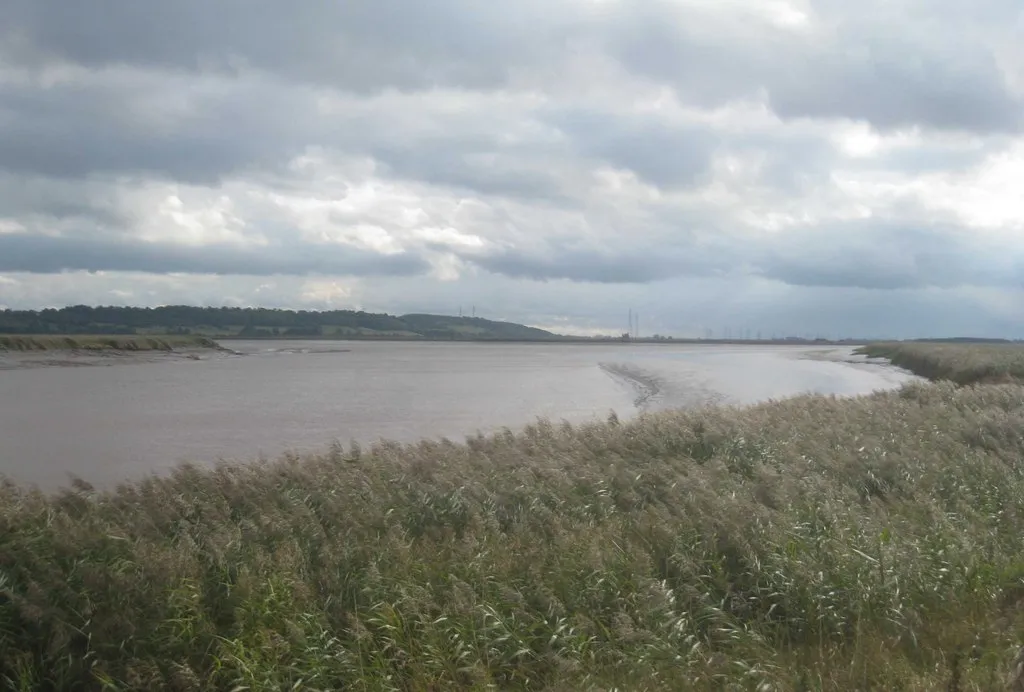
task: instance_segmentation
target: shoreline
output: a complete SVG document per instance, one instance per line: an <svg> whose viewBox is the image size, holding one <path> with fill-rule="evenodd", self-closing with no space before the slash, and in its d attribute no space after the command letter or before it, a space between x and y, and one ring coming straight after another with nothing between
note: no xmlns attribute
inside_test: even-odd
<svg viewBox="0 0 1024 692"><path fill-rule="evenodd" d="M629 345L642 344L665 345L701 345L778 346L860 347L873 343L869 340L838 340L766 339L712 339L643 337L630 339L577 337L571 336L549 339L473 338L443 338L405 337L391 335L375 336L326 336L294 335L256 336L231 334L227 335L212 335L207 338L219 341L324 341L359 342L428 343L533 344L546 345L560 344L583 345Z"/></svg>
<svg viewBox="0 0 1024 692"><path fill-rule="evenodd" d="M104 335L0 335L0 371L55 367L84 367L132 363L149 363L170 360L201 360L211 355L233 353L212 339L193 336L165 336L155 337Z"/></svg>
<svg viewBox="0 0 1024 692"><path fill-rule="evenodd" d="M195 335L131 335L49 334L43 335L23 334L0 334L0 352L93 351L122 351L126 352L155 351L167 352L186 348L201 349L218 349L222 348L213 338Z"/></svg>
<svg viewBox="0 0 1024 692"><path fill-rule="evenodd" d="M57 367L85 367L187 360L205 360L211 357L245 354L220 342L354 343L359 342L418 344L551 346L595 346L624 347L640 345L647 346L734 346L744 348L760 347L806 349L812 346L827 350L858 348L858 344L838 342L677 340L656 340L638 339L630 341L606 340L523 340L493 339L459 340L384 338L277 337L272 338L212 337L192 335L0 335L0 371Z"/></svg>

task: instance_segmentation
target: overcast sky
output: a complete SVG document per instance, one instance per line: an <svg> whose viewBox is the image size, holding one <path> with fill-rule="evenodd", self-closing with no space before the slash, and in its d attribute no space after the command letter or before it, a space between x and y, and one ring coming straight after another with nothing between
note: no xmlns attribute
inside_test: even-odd
<svg viewBox="0 0 1024 692"><path fill-rule="evenodd" d="M968 334L1024 338L1024 6L1017 0L526 0L515 2L388 0L179 0L157 3L128 0L5 0L0 5L0 306L34 308L78 303L152 305L175 303L451 313L475 306L478 315L580 333L625 331L629 308L640 312L642 332L680 335L780 333L908 337Z"/></svg>

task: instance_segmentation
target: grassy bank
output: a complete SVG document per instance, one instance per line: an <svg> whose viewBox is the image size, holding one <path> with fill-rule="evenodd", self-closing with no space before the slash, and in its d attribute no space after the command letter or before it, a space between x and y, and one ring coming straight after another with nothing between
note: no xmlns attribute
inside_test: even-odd
<svg viewBox="0 0 1024 692"><path fill-rule="evenodd" d="M934 380L948 380L961 384L986 383L1024 383L1024 346L1017 344L953 344L910 342L875 343L858 348L857 352L868 356L885 358L894 364L924 377Z"/></svg>
<svg viewBox="0 0 1024 692"><path fill-rule="evenodd" d="M335 449L324 456L213 470L185 467L173 474L98 494L84 484L52 497L7 486L0 489L0 680L18 690L544 689L998 690L1024 633L1024 388L1010 384L960 388L946 382L854 399L806 397L748 408L667 413L578 427L545 424L461 443Z"/></svg>
<svg viewBox="0 0 1024 692"><path fill-rule="evenodd" d="M159 336L79 335L0 335L0 350L17 351L85 350L92 351L116 350L127 351L168 351L180 349L203 348L219 348L218 344L212 339L200 336Z"/></svg>

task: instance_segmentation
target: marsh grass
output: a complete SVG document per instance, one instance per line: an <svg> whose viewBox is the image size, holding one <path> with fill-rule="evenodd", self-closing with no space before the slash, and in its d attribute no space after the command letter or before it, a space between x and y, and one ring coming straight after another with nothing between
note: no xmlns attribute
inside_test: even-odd
<svg viewBox="0 0 1024 692"><path fill-rule="evenodd" d="M541 421L523 430L453 442L336 446L321 456L211 469L192 466L99 493L82 481L52 496L4 484L0 490L0 684L15 690L391 690L496 689L987 690L1000 688L1024 632L1024 387L1008 385L959 387L943 382L855 399L804 397L747 408L661 413L574 427Z"/></svg>
<svg viewBox="0 0 1024 692"><path fill-rule="evenodd" d="M215 341L207 337L186 335L146 336L102 335L0 335L0 351L31 351L76 350L99 351L109 350L128 351L168 351L187 348L220 348Z"/></svg>
<svg viewBox="0 0 1024 692"><path fill-rule="evenodd" d="M915 342L872 343L856 350L866 356L885 358L896 365L933 380L948 380L961 384L986 383L1024 383L1024 345L1013 343L1000 344L984 343L965 343L959 344Z"/></svg>

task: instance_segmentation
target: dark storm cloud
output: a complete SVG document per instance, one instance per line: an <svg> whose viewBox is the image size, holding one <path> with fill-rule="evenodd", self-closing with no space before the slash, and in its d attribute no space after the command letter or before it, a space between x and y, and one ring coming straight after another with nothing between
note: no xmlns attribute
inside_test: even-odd
<svg viewBox="0 0 1024 692"><path fill-rule="evenodd" d="M8 59L27 63L56 58L92 66L126 64L197 71L214 69L229 72L245 66L299 80L311 81L369 93L387 87L418 88L436 85L456 85L474 88L492 87L506 82L510 66L525 63L542 64L558 46L557 7L534 0L505 5L464 0L440 0L428 3L406 1L281 3L274 0L185 0L155 4L121 0L98 0L86 3L57 0L7 0L0 14L0 23L15 35Z"/></svg>
<svg viewBox="0 0 1024 692"><path fill-rule="evenodd" d="M11 0L0 7L0 58L12 65L41 65L60 60L112 72L40 88L36 82L0 82L0 167L12 171L72 179L100 172L145 174L212 186L228 175L278 168L310 145L373 157L392 175L489 194L564 201L559 169L596 160L634 171L641 179L665 189L704 182L723 138L711 129L579 105L545 107L542 119L565 135L563 144L514 136L509 142L491 103L480 110L395 113L414 104L357 105L318 115L315 92L302 84L317 84L360 93L445 86L473 89L508 87L511 73L528 86L531 76L559 70L579 45L605 49L636 73L673 84L684 104L720 105L736 99L764 98L783 118L860 118L882 129L916 125L984 131L1018 129L1024 108L1019 97L1010 93L980 30L965 35L955 23L929 20L913 2L877 6L875 20L840 3L816 3L821 26L811 33L789 32L740 16L740 20L662 0L613 3L604 11L584 11L585 4L528 2L505 6L455 0L428 4L403 1L285 5L267 0L186 0L149 7L127 0L70 3L59 0ZM801 190L823 175L793 142L767 143L766 180L785 190ZM979 5L980 26L996 32L1012 15L1014 3L994 0ZM954 2L939 7L962 21ZM431 122L426 133L408 125Z"/></svg>
<svg viewBox="0 0 1024 692"><path fill-rule="evenodd" d="M528 145L517 147L502 146L497 140L499 136L461 139L456 131L445 137L410 143L388 142L387 134L382 134L376 142L364 144L362 148L371 156L386 167L388 174L398 178L423 181L467 191L530 200L543 200L553 202L567 202L558 172L543 164L552 159L549 153L540 151ZM557 162L563 160L559 157L553 159Z"/></svg>
<svg viewBox="0 0 1024 692"><path fill-rule="evenodd" d="M490 272L514 278L524 278L544 281L558 279L568 279L573 281L601 283L647 283L681 274L682 267L656 256L640 255L608 254L587 250L575 252L566 252L560 255L508 252L471 259L473 263Z"/></svg>
<svg viewBox="0 0 1024 692"><path fill-rule="evenodd" d="M509 123L472 112L443 116L426 111L419 112L415 127L409 128L408 116L394 111L409 104L379 107L356 102L326 114L317 113L317 94L308 89L259 78L234 81L217 78L184 79L179 75L150 76L116 71L91 77L84 83L64 82L42 89L29 84L0 84L0 152L0 171L65 179L85 178L97 174L135 173L200 185L215 185L226 177L279 169L310 146L345 155L366 155L383 165L390 176L492 194L553 200L562 199L559 178L545 160L566 155L545 142L502 143Z"/></svg>
<svg viewBox="0 0 1024 692"><path fill-rule="evenodd" d="M473 0L283 3L266 0L188 0L154 5L122 0L68 3L64 0L8 0L0 11L0 27L7 27L6 60L24 65L57 59L93 66L121 64L234 74L249 67L286 77L359 92L453 86L479 90L506 86L526 75L559 69L579 46L603 48L634 72L672 83L684 101L712 105L764 96L783 118L828 117L863 119L882 129L912 125L984 131L1016 131L1022 124L1021 97L1010 92L994 56L993 35L1000 35L1020 17L1016 0L991 0L965 10L965 3L873 2L862 4L814 2L807 31L779 28L749 12L734 16L664 0L619 1L599 10L583 2L550 3L533 0L508 4L480 3ZM977 30L963 31L964 22L972 22Z"/></svg>
<svg viewBox="0 0 1024 692"><path fill-rule="evenodd" d="M118 206L116 199L111 199L110 191L82 184L78 181L71 181L34 178L30 179L0 173L0 220L5 217L25 221L28 228L38 228L39 223L73 221L79 225L95 229L102 228L109 232L130 232L137 220L132 214Z"/></svg>
<svg viewBox="0 0 1024 692"><path fill-rule="evenodd" d="M606 284L650 283L679 276L710 276L727 274L736 258L735 253L724 253L702 248L695 243L680 241L671 246L646 244L640 245L619 242L615 247L602 250L586 246L551 242L541 248L531 251L509 249L488 253L464 254L464 259L492 273L508 277L546 281L564 279L573 281Z"/></svg>
<svg viewBox="0 0 1024 692"><path fill-rule="evenodd" d="M75 237L63 238L18 233L0 234L0 271L47 273L78 270L93 271L138 271L159 274L180 272L187 273L250 275L302 275L311 274L373 276L409 276L427 273L429 266L422 258L407 254L384 255L350 247L315 244L272 245L264 247L243 247L227 244L206 244L198 248L173 244Z"/></svg>
<svg viewBox="0 0 1024 692"><path fill-rule="evenodd" d="M1023 100L1010 92L995 61L957 58L931 51L921 56L913 47L893 38L874 43L868 54L852 58L847 55L824 55L810 67L795 70L770 90L770 104L782 118L844 118L864 120L881 130L890 130L917 125L942 129L988 132L1013 132L1021 130ZM976 46L956 46L973 57Z"/></svg>
<svg viewBox="0 0 1024 692"><path fill-rule="evenodd" d="M969 229L939 224L928 226L908 223L860 221L811 226L782 233L734 236L719 232L696 235L682 233L644 240L624 238L602 251L586 245L551 242L531 251L509 249L463 254L464 259L490 272L507 277L547 281L561 279L599 284L648 284L669 279L701 277L737 278L744 275L761 277L791 286L883 290L976 286L1019 287L1024 285L1024 253L977 237Z"/></svg>
<svg viewBox="0 0 1024 692"><path fill-rule="evenodd" d="M81 178L97 172L140 172L198 184L214 184L225 174L255 167L272 168L314 141L316 132L303 126L309 107L308 101L290 103L269 85L258 81L246 83L214 82L205 89L176 77L115 73L104 80L92 79L80 83L66 82L45 88L24 84L0 84L0 170L60 178ZM292 99L306 94L285 88L284 95Z"/></svg>
<svg viewBox="0 0 1024 692"><path fill-rule="evenodd" d="M827 183L834 167L844 158L834 145L820 133L806 132L769 133L736 133L724 138L722 151L729 155L746 157L758 162L758 174L759 182L788 196L813 193L814 188Z"/></svg>
<svg viewBox="0 0 1024 692"><path fill-rule="evenodd" d="M1019 287L1024 283L1024 253L983 239L968 229L936 223L931 225L877 221L857 221L787 232L762 247L755 262L759 275L794 286L880 289L949 288L969 285Z"/></svg>
<svg viewBox="0 0 1024 692"><path fill-rule="evenodd" d="M632 170L641 178L657 186L668 188L683 185L691 185L706 178L718 140L712 128L665 123L655 117L643 117L618 114L613 111L600 112L595 110L572 109L551 113L546 119L561 130L580 155L603 160L617 167Z"/></svg>
<svg viewBox="0 0 1024 692"><path fill-rule="evenodd" d="M1019 6L1011 0L985 3L985 10L961 19L943 17L942 6L919 6L914 2L815 3L809 31L778 29L744 16L743 20L684 10L669 0L619 4L615 29L609 32L609 47L632 71L671 83L683 100L715 107L736 99L752 99L764 94L772 108L783 118L840 118L864 120L883 130L911 126L996 132L1019 131L1024 123L1024 98L1012 92L995 58L993 34L999 34L1018 19ZM964 31L963 21L974 23L975 31Z"/></svg>

